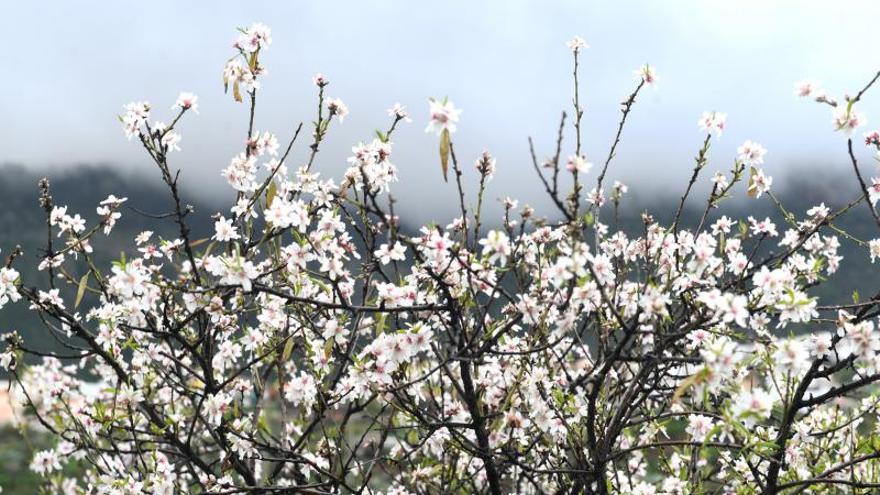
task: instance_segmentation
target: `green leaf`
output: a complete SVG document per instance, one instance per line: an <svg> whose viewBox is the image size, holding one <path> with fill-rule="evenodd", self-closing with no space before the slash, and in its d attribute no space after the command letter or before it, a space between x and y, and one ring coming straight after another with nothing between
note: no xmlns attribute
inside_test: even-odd
<svg viewBox="0 0 880 495"><path fill-rule="evenodd" d="M377 316L376 323L376 335L381 334L385 331L386 323L387 313L381 313Z"/></svg>
<svg viewBox="0 0 880 495"><path fill-rule="evenodd" d="M407 434L407 442L412 445L414 445L418 444L419 438L418 433L415 429L411 429Z"/></svg>
<svg viewBox="0 0 880 495"><path fill-rule="evenodd" d="M584 223L588 226L589 226L593 225L594 219L593 213L592 212L588 212L583 215Z"/></svg>
<svg viewBox="0 0 880 495"><path fill-rule="evenodd" d="M854 304L858 304L860 300L860 295L858 291L856 290L854 290L852 294L852 300Z"/></svg>
<svg viewBox="0 0 880 495"><path fill-rule="evenodd" d="M757 447L761 447L771 452L775 451L779 449L779 447L776 443L769 441L759 441L755 443L756 448Z"/></svg>
<svg viewBox="0 0 880 495"><path fill-rule="evenodd" d="M258 430L264 433L268 433L271 432L267 419L266 419L265 415L261 414L258 418L257 421Z"/></svg>
<svg viewBox="0 0 880 495"><path fill-rule="evenodd" d="M746 429L740 421L734 418L730 418L725 422L734 429L745 439L751 438L752 434L748 429Z"/></svg>
<svg viewBox="0 0 880 495"><path fill-rule="evenodd" d="M702 444L701 448L705 448L713 437L722 431L723 425L719 423L714 425L712 429L706 434Z"/></svg>
<svg viewBox="0 0 880 495"><path fill-rule="evenodd" d="M78 288L74 304L74 308L78 307L84 295L87 285L89 274L88 272L82 276L79 282Z"/></svg>
<svg viewBox="0 0 880 495"><path fill-rule="evenodd" d="M292 352L293 348L294 341L293 338L289 338L286 343L282 353L282 361L286 361L289 359Z"/></svg>
<svg viewBox="0 0 880 495"><path fill-rule="evenodd" d="M448 129L444 129L441 134L440 146L439 150L444 181L448 183L448 164L450 152L450 137Z"/></svg>
<svg viewBox="0 0 880 495"><path fill-rule="evenodd" d="M102 421L104 416L105 411L105 407L103 402L97 401L98 402L94 402L94 405L95 415L99 421Z"/></svg>

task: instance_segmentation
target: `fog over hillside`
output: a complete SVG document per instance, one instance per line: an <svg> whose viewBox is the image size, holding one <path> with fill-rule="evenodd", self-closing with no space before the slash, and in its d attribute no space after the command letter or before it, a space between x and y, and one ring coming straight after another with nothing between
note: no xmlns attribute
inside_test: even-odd
<svg viewBox="0 0 880 495"><path fill-rule="evenodd" d="M143 170L150 163L140 147L124 138L116 118L126 102L147 100L155 106L155 119L166 120L180 90L199 95L199 113L181 121L182 149L173 159L194 192L208 196L223 180L218 173L241 148L247 130L247 108L224 93L220 74L228 55L231 27L261 21L273 27L273 45L264 58L269 74L263 82L257 105L256 129L273 132L285 143L298 122L312 122L318 94L310 79L319 71L329 77L328 96L342 98L351 110L343 125L334 125L317 161L323 174L340 175L353 145L390 124L386 109L399 102L408 108L414 121L395 131L394 162L401 170L400 205L414 212L420 222L454 213L455 192L449 188L433 187L439 179L435 136L423 132L428 118L427 98L448 96L464 112L454 144L466 171L485 147L498 158L499 171L490 197L511 195L539 206L551 206L533 185L527 138L532 135L540 159L552 153L561 111L571 112L571 58L565 43L578 34L590 45L582 61L584 153L594 162L604 158L616 129L620 102L635 86L634 70L646 62L655 67L659 78L658 89L642 92L630 117L610 176L635 185L638 178L658 187L678 187L687 177L702 138L695 123L704 110L727 112L730 118L722 140L713 143L713 158L732 157L740 143L751 138L768 148L767 173L802 173L802 162L845 160L845 142L832 130L830 109L793 96L794 82L815 77L833 97L856 92L877 69L856 40L874 40L880 3L863 0L838 5L809 0L714 2L573 2L449 2L441 9L407 2L239 3L218 8L205 2L158 0L145 4L110 4L93 1L58 3L48 10L38 2L8 2L6 31L11 47L27 39L27 50L11 49L0 52L0 63L28 76L27 83L0 94L3 110L16 118L0 120L0 161L16 161L36 170L46 165L65 166L72 161L106 161L127 170ZM871 126L877 99L873 94L863 104ZM309 150L297 145L289 163L299 165ZM571 153L574 133L568 120L564 153Z"/></svg>
<svg viewBox="0 0 880 495"><path fill-rule="evenodd" d="M106 267L123 252L134 251L133 238L142 230L150 230L167 239L177 238L176 226L168 219L158 220L139 213L162 214L170 211L170 197L156 175L133 173L108 165L73 165L44 172L50 179L55 204L69 205L70 211L82 214L91 225L96 219L95 206L110 193L129 198L121 219L109 237L100 236L93 241L98 266ZM46 235L44 214L37 204L37 181L43 175L33 169L8 164L0 167L4 181L0 182L0 196L4 207L0 211L0 255L5 256L18 245L25 251L24 259L16 261L16 266L27 280L45 280L45 272L37 272L35 267L41 255ZM859 195L854 178L843 174L824 174L816 168L809 172L790 176L776 193L787 209L800 218L808 208L823 202L832 208L843 206L842 200L850 201ZM621 204L618 227L636 234L641 228L640 214L646 211L662 222L670 223L682 190L634 185ZM866 298L876 272L869 259L866 248L859 249L852 242L844 242L840 251L845 259L840 271L831 276L829 284L823 285L817 294L846 303L855 288ZM231 189L219 190L211 194L195 190L182 180L184 201L194 206L194 211L190 218L194 239L209 237L214 233L211 217L215 212L225 212L232 197ZM776 221L781 233L785 227L781 215L766 196L756 200L747 199L741 186L735 189L735 196L710 214L710 222L724 214L740 220L750 215L763 219L767 215ZM26 336L41 334L40 326L23 304L14 304L4 309L2 329L16 329ZM858 238L865 240L872 238L875 226L864 205L859 205L852 213L843 217L838 226ZM682 226L696 226L706 205L705 196L696 191L692 194L682 217ZM400 210L403 230L415 233L421 224L411 220L408 210ZM499 225L498 215L486 215L484 223L487 230ZM452 216L433 211L438 225L446 225ZM541 207L536 214L552 219L555 212L551 207ZM601 218L614 227L612 209L609 205ZM702 183L708 182L708 177L703 177Z"/></svg>

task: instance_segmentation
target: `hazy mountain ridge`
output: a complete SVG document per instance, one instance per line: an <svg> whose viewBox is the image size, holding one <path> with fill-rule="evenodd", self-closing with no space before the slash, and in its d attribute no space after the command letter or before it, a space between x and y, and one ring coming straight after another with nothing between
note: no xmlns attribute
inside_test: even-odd
<svg viewBox="0 0 880 495"><path fill-rule="evenodd" d="M154 236L173 239L179 236L176 225L169 219L154 219L139 213L135 210L153 215L168 213L174 208L170 197L157 172L155 177L124 172L107 165L76 165L42 173L17 165L0 165L0 174L4 179L0 184L0 259L4 260L19 245L24 254L14 265L28 284L47 285L46 272L37 271L36 267L44 252L47 236L45 213L39 205L37 183L42 176L48 177L54 204L67 206L70 214L78 213L86 219L88 229L97 222L98 216L95 210L101 200L111 194L128 199L121 210L122 216L109 236L100 233L92 238L93 255L99 267L108 267L111 261L119 258L121 252L132 252L135 248L133 238L144 230L155 231ZM16 330L27 339L37 336L44 336L36 342L44 343L46 337L42 326L24 302L9 305L0 311L0 333ZM189 218L194 238L210 236L212 232L210 217L219 207L199 198L184 188L182 195L184 201L195 208ZM64 243L63 239L54 238L56 248ZM62 291L73 291L73 287L61 285Z"/></svg>
<svg viewBox="0 0 880 495"><path fill-rule="evenodd" d="M154 214L170 212L172 204L165 187L158 178L124 172L109 166L80 165L48 172L54 203L69 206L69 212L82 214L92 226L96 220L95 206L110 193L128 198L121 219L110 236L98 235L92 243L98 265L105 267L122 252L133 252L133 237L143 230L151 230L164 238L177 238L177 228L170 219L159 220L143 216L131 208ZM4 179L0 184L0 255L4 258L19 244L26 254L14 265L29 283L45 284L45 273L35 270L46 239L45 216L37 201L37 182L43 174L20 166L6 165L0 167ZM775 192L788 210L801 219L807 209L822 202L834 209L857 197L859 192L852 177L832 176L810 173L785 178L786 187ZM866 249L842 238L840 253L844 258L840 271L832 276L829 283L813 291L829 301L848 302L854 288L865 298L878 290L873 282L879 265L871 265ZM660 222L670 224L681 192L647 195L650 185L634 185L621 206L619 227L629 232L643 232L640 215L647 210ZM776 223L781 234L785 225L775 206L766 198L747 199L739 186L738 195L710 214L709 223L723 214L739 219L770 216ZM190 219L194 239L213 235L211 214L225 210L231 196L227 191L218 191L216 202L204 200L205 193L195 194L183 187L183 200L195 207ZM24 303L10 305L0 312L0 332L17 329L26 337L44 332ZM880 236L877 228L864 205L860 204L836 224L858 238L866 240ZM706 198L695 194L689 200L681 221L682 227L694 227L706 206ZM403 217L403 231L417 232L419 226L407 224ZM603 212L602 220L612 224L610 207ZM483 221L487 229L497 227L489 219ZM539 215L552 216L553 211L538 211ZM777 241L769 243L767 249L774 249Z"/></svg>

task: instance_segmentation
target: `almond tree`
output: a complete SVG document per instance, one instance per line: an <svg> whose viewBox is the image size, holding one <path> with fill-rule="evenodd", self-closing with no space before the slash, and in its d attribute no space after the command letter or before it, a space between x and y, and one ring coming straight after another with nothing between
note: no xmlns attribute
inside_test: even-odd
<svg viewBox="0 0 880 495"><path fill-rule="evenodd" d="M46 280L23 281L15 267L25 258L13 251L0 270L0 305L28 303L43 324L46 338L31 343L10 332L0 362L11 373L28 422L53 434L54 448L35 453L31 468L45 477L45 493L131 494L234 493L496 494L716 494L875 493L880 487L880 441L877 430L880 337L873 322L880 313L880 293L864 300L819 302L812 293L840 267L840 242L857 243L871 259L880 255L880 239L860 240L836 225L853 208L867 208L879 227L880 178L865 179L851 135L865 120L857 108L879 74L854 96L836 100L810 82L798 83L796 93L833 108L861 193L831 206L820 204L803 213L787 210L772 192L772 178L762 170L766 149L746 140L726 173L716 173L699 222L688 226L681 215L710 161L710 149L726 128L726 114L708 111L698 120L704 136L671 223L663 225L646 212L638 233L609 227L628 188L604 182L639 94L657 79L653 66L641 66L607 154L593 166L582 146L578 64L586 43L573 39L574 107L560 118L555 148L543 162L532 145L531 162L555 209L547 219L507 198L501 223L483 218L484 195L498 167L489 151L474 157L479 183L477 198L466 198L463 170L453 139L462 114L449 99L431 99L428 131L438 133L441 171L458 193L460 215L449 224L405 231L389 191L399 172L392 161L394 130L410 121L405 107L394 105L386 130L355 146L345 175L337 180L321 177L317 157L329 133L349 112L342 100L328 97L329 79L316 75L317 114L311 124L296 125L284 146L273 133L257 130L255 109L272 34L259 23L241 32L223 72L224 88L249 109L245 147L222 172L237 197L228 212L217 213L213 238L194 239L173 158L182 138L176 126L198 110L197 96L182 92L167 125L154 120L151 104L129 103L120 119L127 137L143 146L168 188L170 210L156 220L175 222L177 238L165 240L145 231L134 240L138 248L104 268L93 259L91 244L112 233L126 199L111 195L97 207L97 224L53 202L49 181L41 180L39 201L46 214L47 241L39 266ZM755 218L731 219L715 211L723 201L740 192L778 206L785 225ZM295 146L306 146L307 159L290 170L288 158ZM880 132L865 134L867 147L880 151ZM566 127L574 127L575 143L563 142ZM63 467L74 463L82 474L73 477Z"/></svg>

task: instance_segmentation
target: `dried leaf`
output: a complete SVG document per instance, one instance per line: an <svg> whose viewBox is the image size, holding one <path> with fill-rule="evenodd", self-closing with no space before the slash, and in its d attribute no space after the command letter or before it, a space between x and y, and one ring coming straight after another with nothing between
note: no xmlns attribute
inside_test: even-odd
<svg viewBox="0 0 880 495"><path fill-rule="evenodd" d="M755 198L757 195L757 188L753 187L754 185L754 177L757 173L757 169L754 167L750 167L750 172L748 184L747 189L747 195L752 198Z"/></svg>
<svg viewBox="0 0 880 495"><path fill-rule="evenodd" d="M89 275L89 273L85 273L80 279L76 296L74 305L75 309L80 303L84 295L85 291L87 287L87 283Z"/></svg>
<svg viewBox="0 0 880 495"><path fill-rule="evenodd" d="M448 182L448 166L450 150L450 137L448 129L444 129L441 134L440 147L439 152L440 150L441 165L444 181Z"/></svg>
<svg viewBox="0 0 880 495"><path fill-rule="evenodd" d="M266 196L266 204L267 208L271 207L273 201L277 193L277 188L276 183L273 179L270 183L267 189Z"/></svg>
<svg viewBox="0 0 880 495"><path fill-rule="evenodd" d="M684 379L679 385L676 389L673 395L672 400L673 403L676 402L692 387L703 382L704 375L702 371L694 374Z"/></svg>
<svg viewBox="0 0 880 495"><path fill-rule="evenodd" d="M238 81L235 81L233 85L233 94L235 101L240 102L244 101L243 100L240 90L240 86Z"/></svg>
<svg viewBox="0 0 880 495"><path fill-rule="evenodd" d="M202 238L194 241L190 243L190 247L196 247L210 240L210 238L205 237L207 238Z"/></svg>

